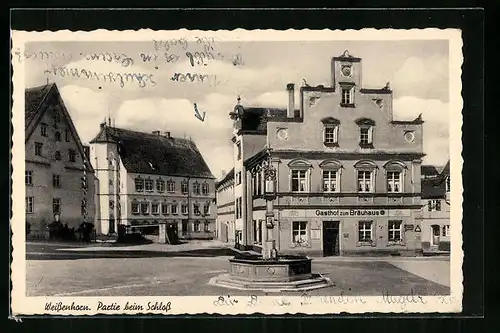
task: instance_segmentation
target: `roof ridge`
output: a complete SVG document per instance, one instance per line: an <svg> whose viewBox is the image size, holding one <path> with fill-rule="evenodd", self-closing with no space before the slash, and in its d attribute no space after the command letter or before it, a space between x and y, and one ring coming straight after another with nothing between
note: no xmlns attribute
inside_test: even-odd
<svg viewBox="0 0 500 333"><path fill-rule="evenodd" d="M157 137L165 139L185 140L185 141L189 142L193 142L194 141L187 138L184 138L176 136L171 136L167 137L163 135L158 135L153 133L142 131L128 129L124 128L116 127L112 127L106 126L109 128L113 130L125 131L139 134L143 135L147 135L153 137ZM164 131L163 133L166 132L170 132L168 131Z"/></svg>

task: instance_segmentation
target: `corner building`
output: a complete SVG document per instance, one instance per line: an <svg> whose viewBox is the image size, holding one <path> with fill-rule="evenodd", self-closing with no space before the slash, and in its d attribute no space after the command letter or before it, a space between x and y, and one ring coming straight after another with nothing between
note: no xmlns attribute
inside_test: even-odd
<svg viewBox="0 0 500 333"><path fill-rule="evenodd" d="M319 255L418 255L422 254L421 237L421 159L424 155L422 147L422 118L400 122L393 119L392 101L393 95L389 85L379 89L366 89L361 86L362 60L346 53L332 59L331 68L332 83L330 87L306 85L300 88L299 108L295 109L294 84L287 85L289 99L287 109L246 108L237 104L234 112L235 186L235 203L236 238L239 247L260 251L265 237L266 202L263 198L262 162L267 158L277 170L276 198L273 202L275 225L271 232L279 253Z"/></svg>

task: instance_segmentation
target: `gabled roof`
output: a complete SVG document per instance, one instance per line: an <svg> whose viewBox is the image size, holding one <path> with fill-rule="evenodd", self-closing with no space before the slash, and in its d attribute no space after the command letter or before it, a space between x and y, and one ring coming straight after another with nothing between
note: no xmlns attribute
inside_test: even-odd
<svg viewBox="0 0 500 333"><path fill-rule="evenodd" d="M446 193L445 182L439 181L435 179L423 179L421 182L421 189L422 193L421 198L424 199L431 199L444 198L446 197Z"/></svg>
<svg viewBox="0 0 500 333"><path fill-rule="evenodd" d="M39 110L43 102L46 98L51 90L56 85L53 83L45 85L29 88L25 90L25 128L29 127L28 126L35 117Z"/></svg>
<svg viewBox="0 0 500 333"><path fill-rule="evenodd" d="M422 165L421 168L421 175L429 177L430 176L438 176L439 174L439 172L436 166L432 165Z"/></svg>
<svg viewBox="0 0 500 333"><path fill-rule="evenodd" d="M25 143L30 138L33 132L37 127L44 115L50 104L58 104L72 136L76 143L80 154L87 163L88 172L94 172L91 164L84 150L83 145L79 137L70 115L63 101L56 84L54 82L49 84L25 89Z"/></svg>
<svg viewBox="0 0 500 333"><path fill-rule="evenodd" d="M209 168L194 142L190 140L157 134L153 134L107 126L102 123L100 131L94 139L89 142L92 144L106 142L114 143L118 145L118 151L124 166L128 172L137 173L152 174L215 179Z"/></svg>

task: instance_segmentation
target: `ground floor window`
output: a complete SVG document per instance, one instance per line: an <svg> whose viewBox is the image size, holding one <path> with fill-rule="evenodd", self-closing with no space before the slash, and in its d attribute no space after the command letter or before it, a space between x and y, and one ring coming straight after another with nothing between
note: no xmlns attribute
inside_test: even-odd
<svg viewBox="0 0 500 333"><path fill-rule="evenodd" d="M61 212L61 199L59 198L54 198L53 201L53 214L60 214Z"/></svg>
<svg viewBox="0 0 500 333"><path fill-rule="evenodd" d="M402 234L401 229L402 225L402 221L389 221L388 224L388 240L394 242L401 241L402 239Z"/></svg>
<svg viewBox="0 0 500 333"><path fill-rule="evenodd" d="M450 225L443 225L442 230L442 236L446 236L444 237L450 236Z"/></svg>
<svg viewBox="0 0 500 333"><path fill-rule="evenodd" d="M33 207L34 197L26 197L26 213L33 213Z"/></svg>
<svg viewBox="0 0 500 333"><path fill-rule="evenodd" d="M167 203L163 203L161 207L162 211L163 216L164 215L168 215L168 209L169 205Z"/></svg>
<svg viewBox="0 0 500 333"><path fill-rule="evenodd" d="M194 230L195 232L199 232L200 230L200 223L199 221L195 221L194 224Z"/></svg>
<svg viewBox="0 0 500 333"><path fill-rule="evenodd" d="M308 241L307 232L307 222L303 221L296 221L292 223L292 239L293 243L304 243Z"/></svg>
<svg viewBox="0 0 500 333"><path fill-rule="evenodd" d="M155 215L159 214L159 203L152 203L152 214L156 214Z"/></svg>
<svg viewBox="0 0 500 333"><path fill-rule="evenodd" d="M204 231L206 232L210 232L210 222L204 222Z"/></svg>
<svg viewBox="0 0 500 333"><path fill-rule="evenodd" d="M132 214L139 214L140 212L139 203L134 201L135 202L132 202L131 206L132 210Z"/></svg>
<svg viewBox="0 0 500 333"><path fill-rule="evenodd" d="M372 240L372 221L360 221L358 227L358 238L360 242L371 242Z"/></svg>

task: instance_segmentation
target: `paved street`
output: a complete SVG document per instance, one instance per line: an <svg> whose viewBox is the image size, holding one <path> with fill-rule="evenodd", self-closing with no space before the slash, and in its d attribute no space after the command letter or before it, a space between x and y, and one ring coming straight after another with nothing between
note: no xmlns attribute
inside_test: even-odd
<svg viewBox="0 0 500 333"><path fill-rule="evenodd" d="M222 294L247 295L248 292L221 288L208 285L210 278L228 271L228 260L233 254L232 250L215 242L169 246L154 244L123 248L102 245L90 248L53 244L27 244L27 296L57 295L62 296L100 296L205 295L218 295ZM316 258L313 262L313 272L322 274L331 279L334 284L330 287L311 291L310 295L339 295L340 293L356 295L377 295L386 291L393 294L412 292L424 295L449 294L449 261L445 258Z"/></svg>

